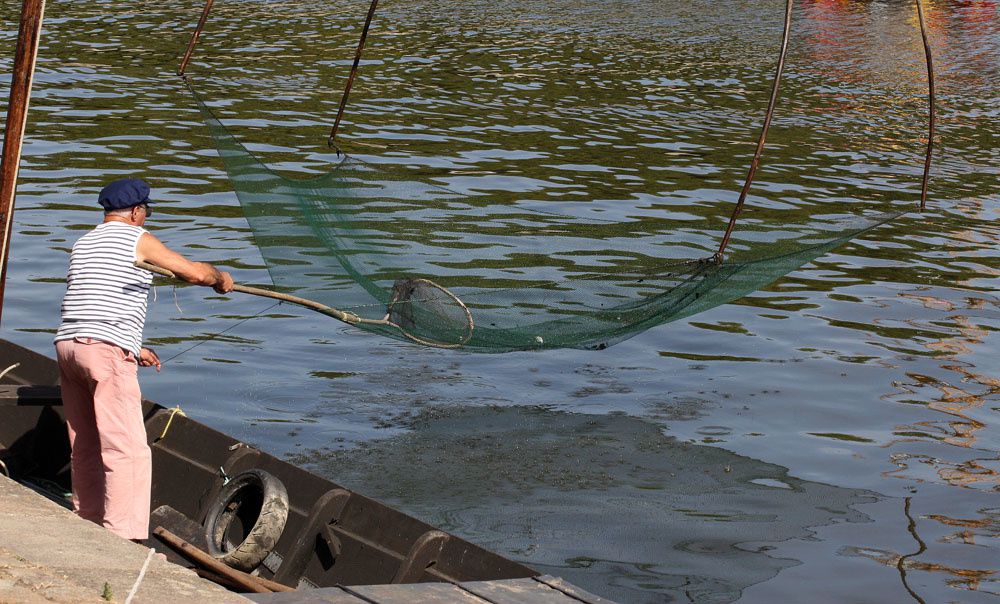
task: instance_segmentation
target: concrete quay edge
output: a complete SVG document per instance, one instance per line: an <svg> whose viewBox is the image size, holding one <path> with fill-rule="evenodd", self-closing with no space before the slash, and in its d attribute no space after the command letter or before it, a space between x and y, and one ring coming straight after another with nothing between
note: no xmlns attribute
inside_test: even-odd
<svg viewBox="0 0 1000 604"><path fill-rule="evenodd" d="M0 474L0 604L69 603L92 603L123 602L137 581L150 549L114 535L102 527L80 518L39 493ZM165 561L154 554L131 602L157 604L248 604L250 600L197 576L193 571Z"/></svg>

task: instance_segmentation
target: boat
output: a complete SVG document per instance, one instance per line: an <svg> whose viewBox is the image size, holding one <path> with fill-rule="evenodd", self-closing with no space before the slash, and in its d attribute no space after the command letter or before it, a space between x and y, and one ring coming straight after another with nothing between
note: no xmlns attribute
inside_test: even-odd
<svg viewBox="0 0 1000 604"><path fill-rule="evenodd" d="M435 582L455 583L539 577L539 572L459 538L379 502L281 460L152 401L143 400L142 408L153 465L151 527L161 527L241 570L295 588ZM0 380L0 471L69 507L70 475L69 448L58 383L58 367L54 360L8 341L0 340L0 369L7 368ZM162 539L153 535L147 544L180 564L191 565Z"/></svg>
<svg viewBox="0 0 1000 604"><path fill-rule="evenodd" d="M145 544L177 563L258 603L287 604L330 602L342 604L417 602L608 604L614 603L441 530L393 508L270 455L150 400L141 402L153 466L150 526L156 528ZM55 360L0 338L0 472L70 509L70 453Z"/></svg>

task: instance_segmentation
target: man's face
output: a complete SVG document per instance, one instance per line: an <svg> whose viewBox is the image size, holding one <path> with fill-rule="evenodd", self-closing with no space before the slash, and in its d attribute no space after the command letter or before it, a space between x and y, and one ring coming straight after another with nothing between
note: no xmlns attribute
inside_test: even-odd
<svg viewBox="0 0 1000 604"><path fill-rule="evenodd" d="M131 220L138 226L143 226L146 220L152 213L147 202L133 206Z"/></svg>

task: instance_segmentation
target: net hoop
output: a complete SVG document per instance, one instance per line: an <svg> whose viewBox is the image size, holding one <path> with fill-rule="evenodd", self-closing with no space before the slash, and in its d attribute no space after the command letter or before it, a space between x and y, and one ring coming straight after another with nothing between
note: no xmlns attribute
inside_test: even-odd
<svg viewBox="0 0 1000 604"><path fill-rule="evenodd" d="M472 337L475 327L474 319L471 312L463 301L456 295L446 288L426 278L411 278L406 281L412 284L419 284L443 293L449 299L462 311L462 315L465 320L466 329L464 335L456 342L445 342L427 339L411 333L407 328L390 320L394 305L401 303L396 293L388 303L386 315L381 321L375 321L360 319L360 323L383 324L395 327L406 338L416 343L431 347L446 349L455 349L463 347Z"/></svg>

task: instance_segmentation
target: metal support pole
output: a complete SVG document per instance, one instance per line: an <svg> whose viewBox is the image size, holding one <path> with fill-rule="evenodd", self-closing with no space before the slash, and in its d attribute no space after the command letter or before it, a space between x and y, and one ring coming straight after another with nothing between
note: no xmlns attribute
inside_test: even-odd
<svg viewBox="0 0 1000 604"><path fill-rule="evenodd" d="M922 178L920 204L920 210L924 211L927 197L929 176L931 166L936 117L935 82L932 55L927 34L922 4L922 0L916 0L916 6L925 55L928 80L929 127L927 146Z"/></svg>
<svg viewBox="0 0 1000 604"><path fill-rule="evenodd" d="M348 98L354 80L356 76L370 26L372 20L377 8L378 0L372 0L366 19L356 52L351 71L340 103L335 121L328 139L328 145L333 147L339 127L341 121L345 110Z"/></svg>
<svg viewBox="0 0 1000 604"><path fill-rule="evenodd" d="M715 262L721 262L735 225L737 218L741 212L760 161L777 98L787 50L793 5L793 0L786 0L786 7L780 53L764 122L750 167L749 171L730 219L722 241L718 250L714 256Z"/></svg>
<svg viewBox="0 0 1000 604"><path fill-rule="evenodd" d="M7 114L0 168L0 240L0 309L1 317L9 253L16 186L24 132L27 120L27 113L44 11L45 0L24 0L22 8Z"/></svg>

